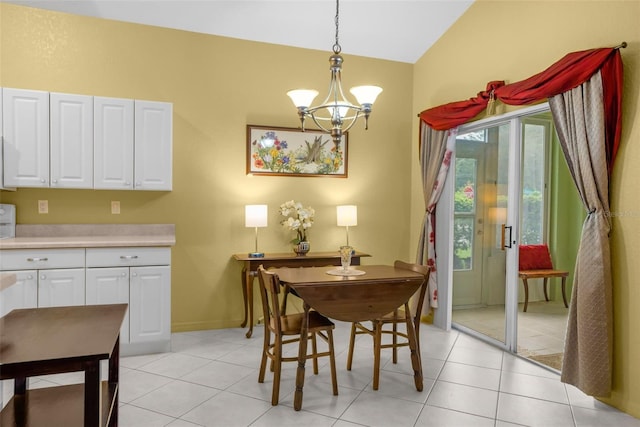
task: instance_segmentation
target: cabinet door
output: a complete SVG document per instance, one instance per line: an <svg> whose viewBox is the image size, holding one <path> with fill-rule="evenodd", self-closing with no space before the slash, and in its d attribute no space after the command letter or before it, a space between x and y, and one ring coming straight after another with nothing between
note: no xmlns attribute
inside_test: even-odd
<svg viewBox="0 0 640 427"><path fill-rule="evenodd" d="M130 267L130 343L169 340L171 324L170 313L170 266L157 266L155 267Z"/></svg>
<svg viewBox="0 0 640 427"><path fill-rule="evenodd" d="M129 268L125 267L117 268L88 268L86 271L86 305L129 303ZM121 328L120 337L120 343L129 343L129 310L128 309Z"/></svg>
<svg viewBox="0 0 640 427"><path fill-rule="evenodd" d="M94 189L133 189L133 154L134 134L133 127L134 117L133 100L112 98L94 97Z"/></svg>
<svg viewBox="0 0 640 427"><path fill-rule="evenodd" d="M141 190L161 190L168 191L172 190L172 103L135 100L135 141L134 146L135 160L134 164L135 188Z"/></svg>
<svg viewBox="0 0 640 427"><path fill-rule="evenodd" d="M4 165L4 185L10 187L49 187L49 92L4 88L2 92L3 113Z"/></svg>
<svg viewBox="0 0 640 427"><path fill-rule="evenodd" d="M50 93L50 169L51 187L64 188L93 188L93 97L89 96L54 93Z"/></svg>
<svg viewBox="0 0 640 427"><path fill-rule="evenodd" d="M76 269L62 269L38 270L38 307L49 307L66 306L85 305L85 271L83 267Z"/></svg>
<svg viewBox="0 0 640 427"><path fill-rule="evenodd" d="M0 293L0 318L14 309L29 308L37 308L37 272L34 270L27 270L25 271L3 271L3 273L16 274L16 283L4 289Z"/></svg>

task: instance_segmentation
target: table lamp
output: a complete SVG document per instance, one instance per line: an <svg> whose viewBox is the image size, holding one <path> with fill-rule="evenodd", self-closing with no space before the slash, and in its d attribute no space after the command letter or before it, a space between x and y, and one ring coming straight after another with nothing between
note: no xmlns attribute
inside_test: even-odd
<svg viewBox="0 0 640 427"><path fill-rule="evenodd" d="M268 213L267 205L245 205L245 227L255 227L255 251L248 254L249 258L260 258L264 257L264 253L258 251L258 227L267 227L267 211Z"/></svg>
<svg viewBox="0 0 640 427"><path fill-rule="evenodd" d="M346 226L346 245L349 246L349 226L357 226L357 206L353 205L342 205L337 207L337 226Z"/></svg>

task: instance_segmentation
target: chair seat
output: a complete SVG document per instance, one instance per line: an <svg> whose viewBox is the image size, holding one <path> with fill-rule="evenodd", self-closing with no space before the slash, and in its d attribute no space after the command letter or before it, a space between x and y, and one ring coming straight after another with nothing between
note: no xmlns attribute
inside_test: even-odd
<svg viewBox="0 0 640 427"><path fill-rule="evenodd" d="M552 277L567 277L569 273L568 271L548 269L539 269L537 270L527 270L519 271L519 278L524 278L525 277L529 279L537 278Z"/></svg>
<svg viewBox="0 0 640 427"><path fill-rule="evenodd" d="M304 313L296 313L294 314L284 315L280 317L281 325L281 331L283 335L296 335L300 334ZM315 332L319 330L325 330L328 328L334 329L335 327L334 323L327 318L315 311L311 310L309 313L309 321L308 328L309 332ZM270 319L272 323L271 327L275 327L274 323L276 319Z"/></svg>

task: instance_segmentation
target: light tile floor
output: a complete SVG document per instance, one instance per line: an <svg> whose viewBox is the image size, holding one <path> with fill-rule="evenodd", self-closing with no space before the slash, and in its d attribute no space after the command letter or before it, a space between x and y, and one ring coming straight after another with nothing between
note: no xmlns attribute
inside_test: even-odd
<svg viewBox="0 0 640 427"><path fill-rule="evenodd" d="M323 364L317 377L307 368L302 411L296 412L292 407L296 363L284 363L279 406L271 406L272 376L268 373L264 384L257 383L263 329L258 325L252 339L245 339L245 329L236 328L172 334L172 352L159 354L121 358L120 427L163 426L332 426L337 427L360 426L474 426L593 426L640 427L640 420L618 411L583 394L574 387L561 383L557 374L456 331L446 332L429 325L420 327L425 390L417 392L414 386L408 351L401 351L398 364L391 363L389 350L384 350L379 391L371 389L372 370L371 337L359 335L352 372L345 369L350 324L337 321L335 334L338 374L339 396L332 396L329 368ZM30 388L83 381L82 374L45 376L31 381ZM5 401L10 396L10 383L3 384Z"/></svg>

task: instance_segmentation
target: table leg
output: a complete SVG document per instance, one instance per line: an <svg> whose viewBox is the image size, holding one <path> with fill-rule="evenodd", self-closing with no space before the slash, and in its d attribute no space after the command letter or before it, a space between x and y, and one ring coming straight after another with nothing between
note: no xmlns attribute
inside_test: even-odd
<svg viewBox="0 0 640 427"><path fill-rule="evenodd" d="M26 377L16 377L14 380L14 396L13 401L16 426L23 426L27 425L26 396Z"/></svg>
<svg viewBox="0 0 640 427"><path fill-rule="evenodd" d="M108 380L111 385L115 385L116 389L114 399L113 408L110 415L109 423L109 427L113 427L118 426L118 418L119 390L119 360L120 354L119 352L120 336L118 336L111 355L109 359L109 373Z"/></svg>
<svg viewBox="0 0 640 427"><path fill-rule="evenodd" d="M100 366L100 361L95 361L87 362L85 366L84 403L84 426L101 426L101 412L100 408L101 404Z"/></svg>
<svg viewBox="0 0 640 427"><path fill-rule="evenodd" d="M308 322L310 306L306 303L304 303L304 314L301 327L298 360L298 366L296 376L296 383L294 399L294 409L298 412L301 408L302 404L304 380L305 378L305 366L307 350L308 332Z"/></svg>
<svg viewBox="0 0 640 427"><path fill-rule="evenodd" d="M421 361L421 357L417 343L416 333L410 311L409 304L405 302L405 308L406 326L411 356L411 361L414 372L414 380L417 391L423 391L423 375Z"/></svg>

